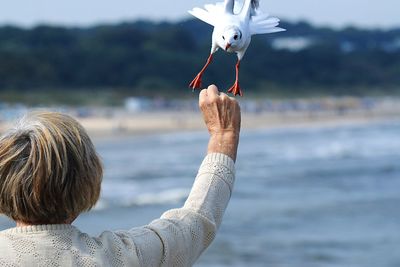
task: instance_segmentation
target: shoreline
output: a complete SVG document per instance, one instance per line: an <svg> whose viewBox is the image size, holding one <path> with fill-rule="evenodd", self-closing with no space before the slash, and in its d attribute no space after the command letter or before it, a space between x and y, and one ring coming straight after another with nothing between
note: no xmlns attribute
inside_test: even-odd
<svg viewBox="0 0 400 267"><path fill-rule="evenodd" d="M97 117L91 118L78 119L88 132L91 137L96 138L121 138L131 136L140 136L152 134L158 134L182 132L201 131L206 132L205 125L201 116L200 112L189 112L185 113L171 112L163 113L151 113L135 114L128 116L123 116L112 118ZM307 128L316 127L334 127L350 125L359 125L383 122L400 121L400 114L369 114L364 113L341 115L316 113L310 114L299 113L285 114L254 114L242 113L242 131L252 130L271 129Z"/></svg>
<svg viewBox="0 0 400 267"><path fill-rule="evenodd" d="M74 110L65 110L61 111L71 115L79 121L93 138L116 138L154 134L196 131L206 131L205 126L200 111L160 111L128 112L118 109L113 110L99 110L93 113L89 116L81 116ZM334 110L326 111L314 111L258 112L242 111L242 131L262 129L290 128L309 127L332 127L346 125L352 125L373 123L389 121L400 121L400 106L399 108L364 110L347 110L346 112ZM12 120L4 121L0 121L0 135L12 126Z"/></svg>

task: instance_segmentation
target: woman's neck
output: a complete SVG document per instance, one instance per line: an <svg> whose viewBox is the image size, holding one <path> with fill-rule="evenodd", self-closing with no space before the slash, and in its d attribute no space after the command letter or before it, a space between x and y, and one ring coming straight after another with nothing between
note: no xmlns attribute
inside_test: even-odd
<svg viewBox="0 0 400 267"><path fill-rule="evenodd" d="M24 227L37 225L41 225L46 224L46 223L36 224L23 222L24 221L16 221L16 226L19 227ZM73 222L76 218L75 216L75 218L67 220L67 221L59 223L60 224L72 224ZM47 223L48 224L55 224L53 223Z"/></svg>
<svg viewBox="0 0 400 267"><path fill-rule="evenodd" d="M16 226L19 227L23 227L30 226L33 224L28 224L23 222L17 221L16 222Z"/></svg>

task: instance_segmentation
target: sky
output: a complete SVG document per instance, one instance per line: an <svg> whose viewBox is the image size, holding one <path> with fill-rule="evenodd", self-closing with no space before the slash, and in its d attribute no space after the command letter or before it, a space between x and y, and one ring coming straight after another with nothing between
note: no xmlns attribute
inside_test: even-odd
<svg viewBox="0 0 400 267"><path fill-rule="evenodd" d="M213 3L219 0L122 0L11 0L2 2L0 10L0 25L10 24L27 27L42 24L64 25L71 26L89 26L101 23L116 23L124 21L130 21L138 19L165 20L175 21L189 17L187 10L197 6L202 6L208 3ZM291 21L306 20L316 25L340 28L348 26L357 26L365 28L386 28L400 27L400 0L394 0L275 0L261 0L261 10L283 19Z"/></svg>

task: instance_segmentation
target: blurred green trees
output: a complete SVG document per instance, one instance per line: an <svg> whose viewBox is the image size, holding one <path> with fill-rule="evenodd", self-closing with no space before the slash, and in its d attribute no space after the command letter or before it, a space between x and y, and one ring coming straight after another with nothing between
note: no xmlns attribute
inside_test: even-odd
<svg viewBox="0 0 400 267"><path fill-rule="evenodd" d="M95 90L100 89L127 90L133 93L159 93L184 90L203 65L209 53L212 28L196 19L175 23L154 23L142 21L117 25L108 25L89 28L71 28L40 26L30 29L24 29L8 26L0 28L0 90L37 90L50 89L77 90ZM282 24L289 31L282 33L255 37L242 64L241 81L243 88L252 88L251 92L262 91L279 91L285 94L364 94L378 90L383 93L400 90L400 30L363 30L352 28L337 30L325 28L316 28L304 22ZM214 83L226 88L234 81L234 70L235 56L220 52L204 77L204 84Z"/></svg>

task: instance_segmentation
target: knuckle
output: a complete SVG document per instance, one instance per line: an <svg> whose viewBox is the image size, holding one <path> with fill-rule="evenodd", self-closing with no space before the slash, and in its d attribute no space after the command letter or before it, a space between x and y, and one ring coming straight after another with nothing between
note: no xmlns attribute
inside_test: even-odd
<svg viewBox="0 0 400 267"><path fill-rule="evenodd" d="M199 104L200 106L204 104L206 102L207 98L206 89L204 89L200 92L199 99Z"/></svg>
<svg viewBox="0 0 400 267"><path fill-rule="evenodd" d="M208 89L217 90L218 92L218 89L216 85L214 84L212 84L208 86Z"/></svg>
<svg viewBox="0 0 400 267"><path fill-rule="evenodd" d="M221 93L220 98L223 102L228 102L229 101L229 97L225 94L222 94Z"/></svg>
<svg viewBox="0 0 400 267"><path fill-rule="evenodd" d="M207 89L204 89L200 91L199 97L201 98L205 98L207 94Z"/></svg>
<svg viewBox="0 0 400 267"><path fill-rule="evenodd" d="M209 97L209 102L212 103L217 103L219 99L220 98L216 95L213 95Z"/></svg>

